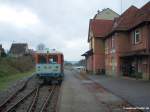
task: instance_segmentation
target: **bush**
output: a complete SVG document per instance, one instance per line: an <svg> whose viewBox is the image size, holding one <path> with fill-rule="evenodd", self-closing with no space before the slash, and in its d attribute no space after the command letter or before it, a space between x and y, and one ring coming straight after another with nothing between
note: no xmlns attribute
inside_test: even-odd
<svg viewBox="0 0 150 112"><path fill-rule="evenodd" d="M5 59L1 59L0 62L0 75L1 77L11 74L9 75L17 73L20 71L16 71L18 70L9 65Z"/></svg>
<svg viewBox="0 0 150 112"><path fill-rule="evenodd" d="M1 57L6 57L7 56L5 52L2 52L1 55Z"/></svg>
<svg viewBox="0 0 150 112"><path fill-rule="evenodd" d="M140 79L142 78L142 72L134 72L136 73L132 73L131 76L135 78Z"/></svg>
<svg viewBox="0 0 150 112"><path fill-rule="evenodd" d="M15 74L21 72L19 73L27 72L33 69L34 67L34 62L32 57L30 56L23 56L25 57L14 58L10 57L0 58L0 77L2 77L8 75Z"/></svg>

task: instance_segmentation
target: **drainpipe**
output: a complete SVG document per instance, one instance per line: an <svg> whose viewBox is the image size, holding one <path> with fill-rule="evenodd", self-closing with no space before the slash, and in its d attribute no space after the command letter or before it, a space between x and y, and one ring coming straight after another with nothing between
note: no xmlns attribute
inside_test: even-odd
<svg viewBox="0 0 150 112"><path fill-rule="evenodd" d="M138 63L138 57L137 55L135 60L136 62L135 61L136 66L135 64L136 68L135 66L136 72L135 71L136 74L136 79L138 79L138 68L139 70Z"/></svg>
<svg viewBox="0 0 150 112"><path fill-rule="evenodd" d="M148 30L148 53L150 54L150 30ZM148 65L149 63L148 68L149 66L148 70L149 78L150 81L150 55L148 57L149 57L148 60ZM150 23L148 26L148 29L150 29Z"/></svg>
<svg viewBox="0 0 150 112"><path fill-rule="evenodd" d="M148 35L147 39L148 37L147 41L148 39L147 44L147 53L150 54L150 29L149 31L150 27L150 24L147 24L147 29ZM150 55L148 55L148 75L150 81Z"/></svg>
<svg viewBox="0 0 150 112"><path fill-rule="evenodd" d="M88 67L87 62L88 58L89 57L85 56L85 68L87 73L87 65Z"/></svg>

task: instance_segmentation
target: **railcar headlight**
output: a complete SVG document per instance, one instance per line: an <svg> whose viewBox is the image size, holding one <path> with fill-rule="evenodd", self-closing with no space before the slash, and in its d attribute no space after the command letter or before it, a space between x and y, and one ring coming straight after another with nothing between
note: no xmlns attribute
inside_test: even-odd
<svg viewBox="0 0 150 112"><path fill-rule="evenodd" d="M40 66L37 67L40 68Z"/></svg>

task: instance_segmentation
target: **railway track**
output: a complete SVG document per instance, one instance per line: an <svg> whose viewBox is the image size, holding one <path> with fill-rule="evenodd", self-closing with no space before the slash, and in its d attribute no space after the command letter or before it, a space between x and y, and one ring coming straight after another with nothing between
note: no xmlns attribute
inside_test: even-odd
<svg viewBox="0 0 150 112"><path fill-rule="evenodd" d="M17 107L19 105L26 99L36 91L38 91L36 90L40 87L34 89L26 95L15 103L13 103L15 104L9 107L9 108L4 111L5 112L10 112L14 111Z"/></svg>
<svg viewBox="0 0 150 112"><path fill-rule="evenodd" d="M55 88L57 87L53 86L51 87L50 87L48 91L49 91L47 95L46 94L44 102L42 102L42 106L39 108L41 108L39 112L44 112L49 102L51 97L52 97L54 92L55 92ZM41 88L38 88L36 91L35 95L31 103L31 104L27 110L27 112L34 112L35 111L38 104L37 103L40 96L39 93Z"/></svg>
<svg viewBox="0 0 150 112"><path fill-rule="evenodd" d="M1 105L0 103L0 112L4 109L9 102L13 99L21 92L24 90L25 90L26 87L28 83L31 79L30 78L26 81L25 82L21 88L20 88L6 99Z"/></svg>
<svg viewBox="0 0 150 112"><path fill-rule="evenodd" d="M47 112L49 110L47 108L50 101L50 98L51 100L53 96L57 87L55 86L54 86L49 89L50 93L47 95L46 99L43 104L41 109L40 112Z"/></svg>
<svg viewBox="0 0 150 112"><path fill-rule="evenodd" d="M52 86L47 87L40 88L38 89L33 99L31 104L28 109L27 112L38 112L36 111L41 112L56 112L57 108L56 110L57 106L56 107L57 103L57 99L59 94L58 95L60 87L55 85ZM43 98L42 90L45 90L45 94ZM42 102L40 98L44 99ZM46 92L45 88L48 90ZM40 100L40 104L39 102Z"/></svg>
<svg viewBox="0 0 150 112"><path fill-rule="evenodd" d="M7 99L6 100L3 104L0 105L0 112L21 112L19 111L26 112L38 112L36 111L43 112L48 112L50 107L52 112L56 112L56 106L59 89L60 87L55 85L49 86L44 86L40 84L40 85L37 86L33 89L29 91L31 92L28 92L21 97L19 98L18 98L15 96L23 91L24 90L20 91L20 90L18 91L10 97ZM27 107L29 108L24 108L24 107L26 104L23 103L27 100L29 100L28 106ZM18 100L13 100L16 98ZM53 98L54 95L56 98ZM19 108L22 106L23 108ZM57 98L56 95L55 94L57 94ZM43 101L41 99L42 97ZM25 90L25 87L24 88ZM14 101L16 102L13 102Z"/></svg>

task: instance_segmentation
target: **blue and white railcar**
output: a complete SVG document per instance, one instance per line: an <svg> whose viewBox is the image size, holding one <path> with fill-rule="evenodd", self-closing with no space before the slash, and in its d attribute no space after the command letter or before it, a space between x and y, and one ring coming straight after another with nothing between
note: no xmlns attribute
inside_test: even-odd
<svg viewBox="0 0 150 112"><path fill-rule="evenodd" d="M63 64L64 66L64 60L63 53L59 52L55 50L40 50L36 52L35 55L36 68L36 72L37 76L41 78L42 79L44 79L44 81L59 81L57 82L61 84L62 81L64 76L64 69Z"/></svg>

